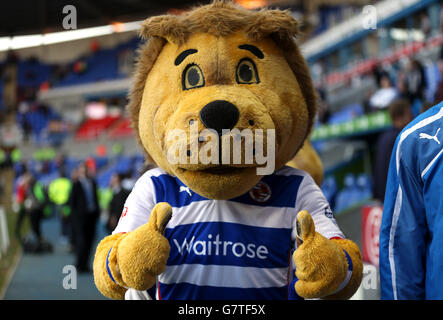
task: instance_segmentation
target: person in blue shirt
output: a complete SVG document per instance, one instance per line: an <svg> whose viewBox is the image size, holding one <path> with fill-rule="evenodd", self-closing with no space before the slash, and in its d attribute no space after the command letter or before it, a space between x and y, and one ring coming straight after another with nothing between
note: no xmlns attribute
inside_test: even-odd
<svg viewBox="0 0 443 320"><path fill-rule="evenodd" d="M419 116L402 130L396 140L392 154L389 169L380 234L380 267L381 299L443 299L443 155L443 133L441 129L443 125L443 102L440 103Z"/></svg>

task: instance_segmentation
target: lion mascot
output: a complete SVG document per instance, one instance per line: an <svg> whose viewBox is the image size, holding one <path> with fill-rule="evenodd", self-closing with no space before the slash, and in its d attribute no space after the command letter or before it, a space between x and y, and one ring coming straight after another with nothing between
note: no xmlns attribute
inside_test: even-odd
<svg viewBox="0 0 443 320"><path fill-rule="evenodd" d="M357 289L362 279L362 262L358 246L343 235L321 190L307 172L284 165L300 150L312 130L316 109L315 93L307 66L295 41L298 31L297 22L287 11L273 10L248 11L230 2L216 1L208 5L198 7L180 16L172 15L155 16L144 21L140 35L147 41L141 46L128 106L136 133L148 160L156 164L156 168L149 170L139 178L127 200L118 225L112 235L105 237L97 247L93 267L96 286L105 296L115 299L291 299L300 298L348 299ZM240 141L240 152L224 141ZM246 131L253 133L254 144L248 143ZM247 161L248 150L252 149L253 161ZM241 161L234 159L240 155Z"/></svg>

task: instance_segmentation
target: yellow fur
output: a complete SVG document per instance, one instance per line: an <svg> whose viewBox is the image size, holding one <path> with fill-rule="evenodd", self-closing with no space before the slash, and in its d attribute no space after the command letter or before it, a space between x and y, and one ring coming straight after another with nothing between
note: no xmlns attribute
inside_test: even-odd
<svg viewBox="0 0 443 320"><path fill-rule="evenodd" d="M295 38L298 34L298 23L291 15L289 11L271 10L249 11L238 6L229 1L215 1L211 4L199 7L189 12L179 16L167 15L148 18L143 24L141 35L148 41L140 49L135 76L135 80L130 92L128 109L131 115L138 139L141 140L139 128L139 118L143 94L146 88L146 80L152 69L162 51L164 45L173 44L178 48L189 48L190 37L200 33L219 38L223 38L236 34L242 33L247 43L256 43L262 40L273 43L273 46L279 48L281 53L277 54L286 60L289 68L285 74L275 73L275 76L283 77L292 72L298 83L308 111L307 129L301 140L305 140L311 130L316 110L316 95L306 62L303 58L298 47L295 42ZM214 64L214 68L210 68L209 72L213 73L222 69L220 64ZM279 95L286 103L291 103L294 99ZM151 90L168 89L154 83L155 87ZM292 152L289 158L293 157L298 149L294 151L292 147L288 149ZM152 160L148 150L144 148L148 160ZM171 64L167 64L167 71L174 69ZM200 43L199 45L212 49L207 45ZM224 52L226 57L232 52ZM299 107L295 105L291 105L291 109ZM161 163L156 164L164 168ZM226 79L232 79L232 75ZM175 57L168 57L172 60ZM166 73L164 68L162 73ZM171 82L168 86L175 83Z"/></svg>
<svg viewBox="0 0 443 320"><path fill-rule="evenodd" d="M168 139L168 134L176 128L190 134L190 119L194 120L200 131L204 127L199 118L199 112L206 105L215 100L228 100L239 109L239 118L235 129L276 129L275 170L279 169L295 156L309 135L312 128L316 110L315 93L306 63L302 56L294 38L297 34L297 23L287 11L271 10L249 11L225 1L217 1L209 5L200 7L181 16L169 15L149 18L144 23L140 34L148 41L140 49L134 83L129 96L130 102L128 106L137 136L149 160L170 174L178 178L196 193L211 199L228 199L239 196L252 188L263 177L256 174L257 163L229 165L223 173L211 171L211 166L200 162L192 164L172 164L168 159L168 151L174 143ZM156 276L164 271L170 248L168 241L162 234L163 229L170 217L171 209L168 204L160 203L151 211L149 222L126 234L106 237L98 246L94 262L94 275L97 286L104 295L116 299L123 299L126 287L144 291L154 284ZM296 290L306 297L346 298L356 290L361 279L357 272L342 291L332 295L346 276L347 262L342 247L348 251L357 270L362 265L358 249L352 242L328 240L313 231L313 237L306 237L305 243L293 254L301 280ZM236 83L236 70L239 63L245 57L255 62L260 81L252 84ZM204 86L188 90L182 88L182 74L189 64L197 65L204 76ZM249 51L238 47L245 44L253 44L263 52L263 57L259 58ZM186 49L198 50L176 65L175 58ZM308 159L318 160L308 144L306 151ZM110 279L105 266L108 255L111 273L117 284ZM178 140L178 145L189 146L187 140ZM316 169L320 168L322 162L316 162ZM307 171L316 176L315 171L308 168Z"/></svg>
<svg viewBox="0 0 443 320"><path fill-rule="evenodd" d="M94 260L93 269L94 275L94 279L96 286L102 294L110 298L115 299L124 299L124 295L126 291L126 289L118 285L112 281L108 274L106 266L106 259L109 251L123 234L117 234L108 236L101 240L97 247Z"/></svg>
<svg viewBox="0 0 443 320"><path fill-rule="evenodd" d="M256 59L250 52L237 48L242 44L249 43L249 39L242 33L233 34L222 38L207 34L198 33L189 37L185 45L179 47L173 43L168 43L164 46L147 78L139 115L145 121L139 121L138 128L143 146L159 167L176 176L195 192L211 199L228 199L248 191L262 178L256 174L255 168L245 168L241 173L218 175L196 170L204 166L194 166L193 170L181 164L171 165L165 156L170 145L165 141L168 133L175 129L190 130L189 119L199 120L198 113L204 105L214 100L228 100L237 106L241 115L236 127L240 130L250 127L247 120L253 119L255 123L254 129L276 129L276 168L282 167L296 152L301 146L309 125L309 112L297 81L279 47L269 37L253 43L263 51L265 58ZM260 82L256 85L240 85L235 82L235 69L239 61L246 57L254 60L260 75ZM207 86L194 90L182 90L180 79L184 68L191 63L198 64L204 74ZM178 54L186 49L197 49L198 53L189 56L183 65L174 66L173 61ZM157 83L168 83L168 86L158 86ZM213 73L216 67L222 74ZM218 84L220 78L225 80ZM214 65L217 60L219 65Z"/></svg>
<svg viewBox="0 0 443 320"><path fill-rule="evenodd" d="M327 239L315 231L314 223L310 215L307 211L303 211L298 214L297 218L301 229L301 236L303 242L294 253L293 257L296 268L296 275L299 280L295 283L295 289L298 295L305 298L349 299L357 289L362 279L362 265L360 253L358 248L352 241L343 239ZM347 285L341 290L337 292L341 283L345 280L348 267L346 256L343 250L347 252L352 260L353 268L352 276Z"/></svg>
<svg viewBox="0 0 443 320"><path fill-rule="evenodd" d="M310 174L318 186L321 186L323 181L323 165L318 155L314 149L313 149L312 145L309 141L305 141L303 146L292 160L291 160L286 164L289 166L306 171Z"/></svg>
<svg viewBox="0 0 443 320"><path fill-rule="evenodd" d="M106 296L115 299L123 299L127 287L133 288L137 290L146 290L150 288L155 284L156 276L164 271L169 254L170 248L168 241L162 234L165 226L170 218L170 214L172 210L169 204L165 203L158 203L151 212L149 222L126 234L117 234L109 236L103 239L98 246L94 261L94 277L97 288ZM116 283L113 282L107 272L106 261L110 249L109 258L109 266L112 275Z"/></svg>
<svg viewBox="0 0 443 320"><path fill-rule="evenodd" d="M362 280L363 272L363 266L360 251L357 245L353 242L349 240L345 239L333 239L330 241L334 242L348 253L352 261L353 265L353 271L352 276L347 286L340 291L335 294L326 297L326 299L349 299L355 293L359 286Z"/></svg>

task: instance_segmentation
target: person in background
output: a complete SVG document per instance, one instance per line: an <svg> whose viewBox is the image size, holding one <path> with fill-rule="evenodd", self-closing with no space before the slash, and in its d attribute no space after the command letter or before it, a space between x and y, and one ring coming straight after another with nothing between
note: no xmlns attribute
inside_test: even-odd
<svg viewBox="0 0 443 320"><path fill-rule="evenodd" d="M436 104L433 104L435 103L429 102L428 101L423 103L420 109L420 114L425 112Z"/></svg>
<svg viewBox="0 0 443 320"><path fill-rule="evenodd" d="M428 16L425 12L422 12L420 15L420 28L424 35L426 40L430 35L431 29L431 22Z"/></svg>
<svg viewBox="0 0 443 320"><path fill-rule="evenodd" d="M25 171L19 179L16 196L16 200L19 206L18 216L15 228L15 233L16 237L27 252L35 252L35 253L52 250L52 246L42 237L41 228L41 221L43 217L43 211L46 204L47 198L44 188L33 176L30 171ZM22 227L24 220L28 215L30 219L32 232L35 238L35 241L31 241L22 236Z"/></svg>
<svg viewBox="0 0 443 320"><path fill-rule="evenodd" d="M54 160L54 161L51 162L51 166L52 166L51 170L58 171L65 170L67 160L67 156L63 153L59 153L61 154L58 154Z"/></svg>
<svg viewBox="0 0 443 320"><path fill-rule="evenodd" d="M87 166L83 163L78 167L76 174L76 179L73 183L69 199L69 206L71 209L72 225L73 237L75 246L76 264L76 268L78 272L90 272L89 261L92 246L95 234L96 226L100 213L98 201L96 181L88 174Z"/></svg>
<svg viewBox="0 0 443 320"><path fill-rule="evenodd" d="M122 176L116 173L112 177L110 182L110 186L112 190L113 196L109 206L109 214L108 221L106 227L108 232L111 233L115 228L122 213L124 208L124 204L130 192L126 189L122 187Z"/></svg>
<svg viewBox="0 0 443 320"><path fill-rule="evenodd" d="M27 197L30 186L32 176L29 171L25 171L18 179L16 191L15 195L15 199L18 206L18 215L15 227L15 235L18 240L22 243L21 228L27 212L25 206L25 201Z"/></svg>
<svg viewBox="0 0 443 320"><path fill-rule="evenodd" d="M440 52L440 56L438 62L437 61L438 68L440 75L440 79L437 85L437 86L434 98L434 103L437 104L443 101L443 47Z"/></svg>
<svg viewBox="0 0 443 320"><path fill-rule="evenodd" d="M407 97L411 105L412 111L415 117L417 116L422 103L425 101L425 91L427 84L423 65L419 61L415 59L411 58L408 63L406 68L405 77L405 81L407 93Z"/></svg>
<svg viewBox="0 0 443 320"><path fill-rule="evenodd" d="M370 98L369 102L372 109L383 109L387 107L398 95L396 88L393 85L388 73L384 71L380 76L379 84L379 88Z"/></svg>
<svg viewBox="0 0 443 320"><path fill-rule="evenodd" d="M406 125L413 120L410 103L404 99L396 99L389 105L388 109L392 124L392 128L388 129L386 132L382 133L378 139L376 146L376 151L373 175L374 186L373 187L373 192L374 198L382 202L383 202L385 194L387 177L390 157L397 136Z"/></svg>
<svg viewBox="0 0 443 320"><path fill-rule="evenodd" d="M25 207L29 215L31 223L31 228L36 240L35 239L35 243L27 242L25 246L25 250L27 249L37 253L49 251L53 251L52 245L42 236L41 227L41 222L44 216L44 210L48 201L47 194L43 186L40 182L36 181L34 177L31 176L29 184L27 199L25 201Z"/></svg>
<svg viewBox="0 0 443 320"><path fill-rule="evenodd" d="M62 243L70 243L72 249L74 245L72 234L72 228L70 216L70 209L68 203L71 187L71 182L66 176L65 170L61 169L59 174L59 178L53 180L50 184L48 188L48 195L50 200L54 206L54 210L61 220L61 229Z"/></svg>
<svg viewBox="0 0 443 320"><path fill-rule="evenodd" d="M443 33L443 4L441 4L440 7L440 11L439 15L440 19L440 32Z"/></svg>
<svg viewBox="0 0 443 320"><path fill-rule="evenodd" d="M416 118L404 128L397 138L391 157L380 231L379 243L381 298L392 300L413 300L422 299L439 300L443 299L443 203L442 199L443 189L443 151L442 147L443 135L443 101Z"/></svg>

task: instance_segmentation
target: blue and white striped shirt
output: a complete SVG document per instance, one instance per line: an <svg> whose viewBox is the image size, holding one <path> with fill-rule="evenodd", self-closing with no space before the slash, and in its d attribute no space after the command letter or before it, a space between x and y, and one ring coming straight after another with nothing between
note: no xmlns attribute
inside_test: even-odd
<svg viewBox="0 0 443 320"><path fill-rule="evenodd" d="M173 208L172 217L166 227L165 236L169 241L171 249L166 269L158 278L156 299L288 299L293 270L291 252L295 248L296 224L296 214L302 210L307 210L313 218L317 232L328 238L338 237L344 238L332 215L327 201L319 188L308 174L303 171L288 167L284 167L273 174L265 177L249 192L230 200L213 200L202 197L188 188L178 179L157 168L147 172L138 180L126 202L124 212L114 233L131 231L148 222L150 212L157 202L168 202ZM137 293L131 288L125 297L137 298ZM146 296L146 292L139 295Z"/></svg>

